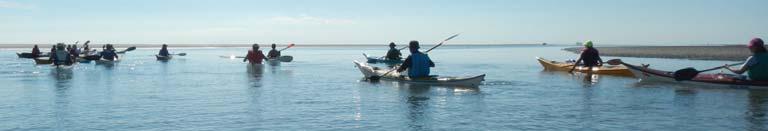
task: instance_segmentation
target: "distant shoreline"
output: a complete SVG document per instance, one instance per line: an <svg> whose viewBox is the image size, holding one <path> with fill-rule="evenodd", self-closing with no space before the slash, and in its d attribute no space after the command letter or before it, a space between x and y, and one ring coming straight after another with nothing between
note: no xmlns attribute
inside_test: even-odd
<svg viewBox="0 0 768 131"><path fill-rule="evenodd" d="M389 46L386 44L375 45L373 44L308 44L304 45L300 44L296 44L297 46L306 47L376 47L380 46L384 47ZM253 44L167 44L171 47L249 47ZM446 44L446 46L506 46L508 45L525 46L531 45L529 46L541 45L539 44ZM138 48L159 48L163 44L112 44L118 47L129 47L134 46ZM0 44L0 49L5 48L31 48L36 44ZM54 44L37 44L39 48L50 48ZM89 44L92 49L96 47L100 48L103 44ZM258 44L262 47L267 47L272 44ZM432 44L426 44L421 47L428 47L435 46ZM277 44L278 47L282 47L287 46L287 44ZM396 46L401 47L407 45L405 44L399 44ZM78 46L82 46L81 42ZM559 46L557 45L550 45L553 46Z"/></svg>
<svg viewBox="0 0 768 131"><path fill-rule="evenodd" d="M727 45L725 46L633 46L611 47L596 47L599 51L601 56L635 57L644 58L665 58L680 59L703 60L713 60L736 61L742 61L751 55L746 46L740 45ZM570 52L577 53L584 47L572 47L561 49Z"/></svg>

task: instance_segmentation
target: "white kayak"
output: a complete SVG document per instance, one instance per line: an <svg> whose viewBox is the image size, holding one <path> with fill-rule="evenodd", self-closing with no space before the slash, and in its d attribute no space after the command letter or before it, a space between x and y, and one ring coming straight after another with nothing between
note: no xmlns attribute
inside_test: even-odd
<svg viewBox="0 0 768 131"><path fill-rule="evenodd" d="M102 64L111 65L119 62L121 60L119 59L112 60L102 59L104 58L96 60L95 59L95 63L98 64Z"/></svg>
<svg viewBox="0 0 768 131"><path fill-rule="evenodd" d="M476 76L466 77L450 77L440 76L425 78L412 79L408 77L402 76L397 72L393 71L383 77L382 75L391 70L387 69L379 69L381 68L371 66L366 63L362 62L354 61L355 64L362 73L366 78L373 76L380 76L384 80L388 80L404 82L414 84L444 85L461 86L475 87L480 85L484 80L485 74L480 75Z"/></svg>

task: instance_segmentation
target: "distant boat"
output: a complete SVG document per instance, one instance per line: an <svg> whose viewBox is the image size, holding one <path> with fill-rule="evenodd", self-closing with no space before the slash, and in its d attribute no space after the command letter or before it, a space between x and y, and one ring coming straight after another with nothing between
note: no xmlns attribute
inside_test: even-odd
<svg viewBox="0 0 768 131"><path fill-rule="evenodd" d="M544 46L548 44L546 43L542 43L543 46L544 44Z"/></svg>

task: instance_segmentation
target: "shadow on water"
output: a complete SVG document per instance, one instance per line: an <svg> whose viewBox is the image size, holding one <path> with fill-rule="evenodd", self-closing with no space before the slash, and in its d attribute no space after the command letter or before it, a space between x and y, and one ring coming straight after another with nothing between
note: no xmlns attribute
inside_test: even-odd
<svg viewBox="0 0 768 131"><path fill-rule="evenodd" d="M767 130L765 126L768 124L766 118L766 104L768 101L768 90L750 90L748 94L748 98L749 100L747 109L748 109L744 116L745 116L745 120L747 121L747 126L746 127L750 130Z"/></svg>

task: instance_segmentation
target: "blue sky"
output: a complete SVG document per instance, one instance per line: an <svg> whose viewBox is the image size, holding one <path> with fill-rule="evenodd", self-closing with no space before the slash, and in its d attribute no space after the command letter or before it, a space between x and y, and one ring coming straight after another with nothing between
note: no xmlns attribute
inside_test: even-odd
<svg viewBox="0 0 768 131"><path fill-rule="evenodd" d="M412 40L419 40L423 43L436 42L455 33L463 34L450 42L465 44L521 44L542 42L568 44L591 39L598 44L631 45L653 45L728 44L745 43L753 37L768 38L768 0L433 0L291 0L269 1L247 0L9 0L0 0L0 44L37 44L91 40L98 43L145 44L169 43L174 44L242 44L255 43L340 44L385 44L391 41L402 43Z"/></svg>

